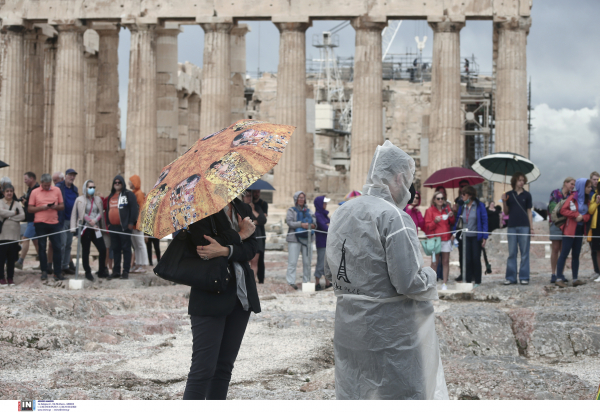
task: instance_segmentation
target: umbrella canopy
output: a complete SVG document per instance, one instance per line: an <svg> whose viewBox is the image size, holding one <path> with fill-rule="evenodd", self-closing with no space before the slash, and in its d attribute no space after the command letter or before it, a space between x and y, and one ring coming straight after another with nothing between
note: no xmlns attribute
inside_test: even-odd
<svg viewBox="0 0 600 412"><path fill-rule="evenodd" d="M0 161L0 168L8 167L9 165L6 163L2 161Z"/></svg>
<svg viewBox="0 0 600 412"><path fill-rule="evenodd" d="M270 190L274 191L275 189L271 184L263 180L259 179L248 187L247 190Z"/></svg>
<svg viewBox="0 0 600 412"><path fill-rule="evenodd" d="M485 178L491 181L501 183L509 183L513 174L517 172L522 172L526 177L529 184L539 178L540 172L533 162L521 155L509 152L499 152L484 157L476 161L472 166L475 171Z"/></svg>
<svg viewBox="0 0 600 412"><path fill-rule="evenodd" d="M469 185L475 185L483 182L485 179L481 176L472 170L460 167L450 167L448 168L440 169L431 175L423 184L425 187L434 188L441 186L445 188L458 188L461 181L465 180L469 181Z"/></svg>
<svg viewBox="0 0 600 412"><path fill-rule="evenodd" d="M347 194L344 198L346 201L356 197L358 197L362 195L362 192L355 190L353 190Z"/></svg>
<svg viewBox="0 0 600 412"><path fill-rule="evenodd" d="M185 153L170 164L164 167L154 187L148 194L138 222L138 228L145 233L158 238L162 238L178 230L187 228L191 224L217 212L277 164L295 128L294 126L278 125L255 120L240 120L229 127L200 139Z"/></svg>

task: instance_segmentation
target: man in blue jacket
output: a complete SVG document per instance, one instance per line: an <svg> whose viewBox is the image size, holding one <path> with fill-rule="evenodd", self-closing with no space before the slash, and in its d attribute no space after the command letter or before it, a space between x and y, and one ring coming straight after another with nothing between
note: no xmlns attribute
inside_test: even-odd
<svg viewBox="0 0 600 412"><path fill-rule="evenodd" d="M75 201L79 195L78 188L74 184L77 173L74 169L70 168L66 170L64 180L54 184L61 190L64 201L64 210L59 213L59 225L62 230L69 230L60 234L61 238L62 256L61 260L63 273L72 275L75 274L75 267L71 258L71 253L73 237L73 232L70 231L70 224L71 214Z"/></svg>
<svg viewBox="0 0 600 412"><path fill-rule="evenodd" d="M482 275L481 254L482 250L485 246L488 236L488 222L487 213L485 205L478 200L476 190L471 186L467 186L461 189L461 196L464 204L459 207L457 214L458 218L454 227L455 231L459 221L462 221L462 228L468 230L462 233L464 241L463 247L466 247L466 261L463 269L466 274L466 282L470 283L473 282L477 285L481 284Z"/></svg>

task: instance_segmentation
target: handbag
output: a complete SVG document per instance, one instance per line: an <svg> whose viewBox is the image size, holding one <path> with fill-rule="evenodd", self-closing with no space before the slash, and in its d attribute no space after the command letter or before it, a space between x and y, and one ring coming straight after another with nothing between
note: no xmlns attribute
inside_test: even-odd
<svg viewBox="0 0 600 412"><path fill-rule="evenodd" d="M422 240L421 242L425 255L432 256L432 261L435 262L435 256L441 252L441 237L437 236L439 237L435 237Z"/></svg>
<svg viewBox="0 0 600 412"><path fill-rule="evenodd" d="M485 247L483 249L482 247L484 259L486 267L485 274L491 274L492 272L492 267L488 260L488 259Z"/></svg>
<svg viewBox="0 0 600 412"><path fill-rule="evenodd" d="M190 235L187 230L182 230L173 240L161 258L157 265L153 270L156 275L163 279L176 283L198 288L205 291L215 293L220 293L225 292L232 276L227 257L218 257L204 261L196 252L196 248L191 241ZM214 218L210 215L210 220L213 234L216 236L217 232Z"/></svg>
<svg viewBox="0 0 600 412"><path fill-rule="evenodd" d="M2 229L4 221L8 219L9 218L5 218L0 221L0 234L2 231ZM14 204L14 200L12 200L11 204L8 210L11 211ZM18 210L17 208L17 212L18 214Z"/></svg>

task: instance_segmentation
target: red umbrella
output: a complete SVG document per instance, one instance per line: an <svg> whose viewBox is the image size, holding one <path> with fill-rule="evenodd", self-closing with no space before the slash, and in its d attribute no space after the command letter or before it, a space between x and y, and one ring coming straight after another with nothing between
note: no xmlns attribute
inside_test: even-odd
<svg viewBox="0 0 600 412"><path fill-rule="evenodd" d="M425 187L436 188L440 186L447 188L458 188L461 181L465 180L469 181L469 185L475 185L483 182L485 179L473 170L460 167L449 167L437 171L430 176L423 184Z"/></svg>

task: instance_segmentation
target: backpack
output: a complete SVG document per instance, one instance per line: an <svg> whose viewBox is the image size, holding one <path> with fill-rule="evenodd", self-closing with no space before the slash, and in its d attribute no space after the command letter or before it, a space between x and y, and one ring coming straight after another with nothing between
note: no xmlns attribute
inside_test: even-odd
<svg viewBox="0 0 600 412"><path fill-rule="evenodd" d="M552 223L556 226L560 228L566 223L567 219L567 217L559 213L561 209L565 203L570 197L569 195L568 197L560 201L554 208L551 213Z"/></svg>

